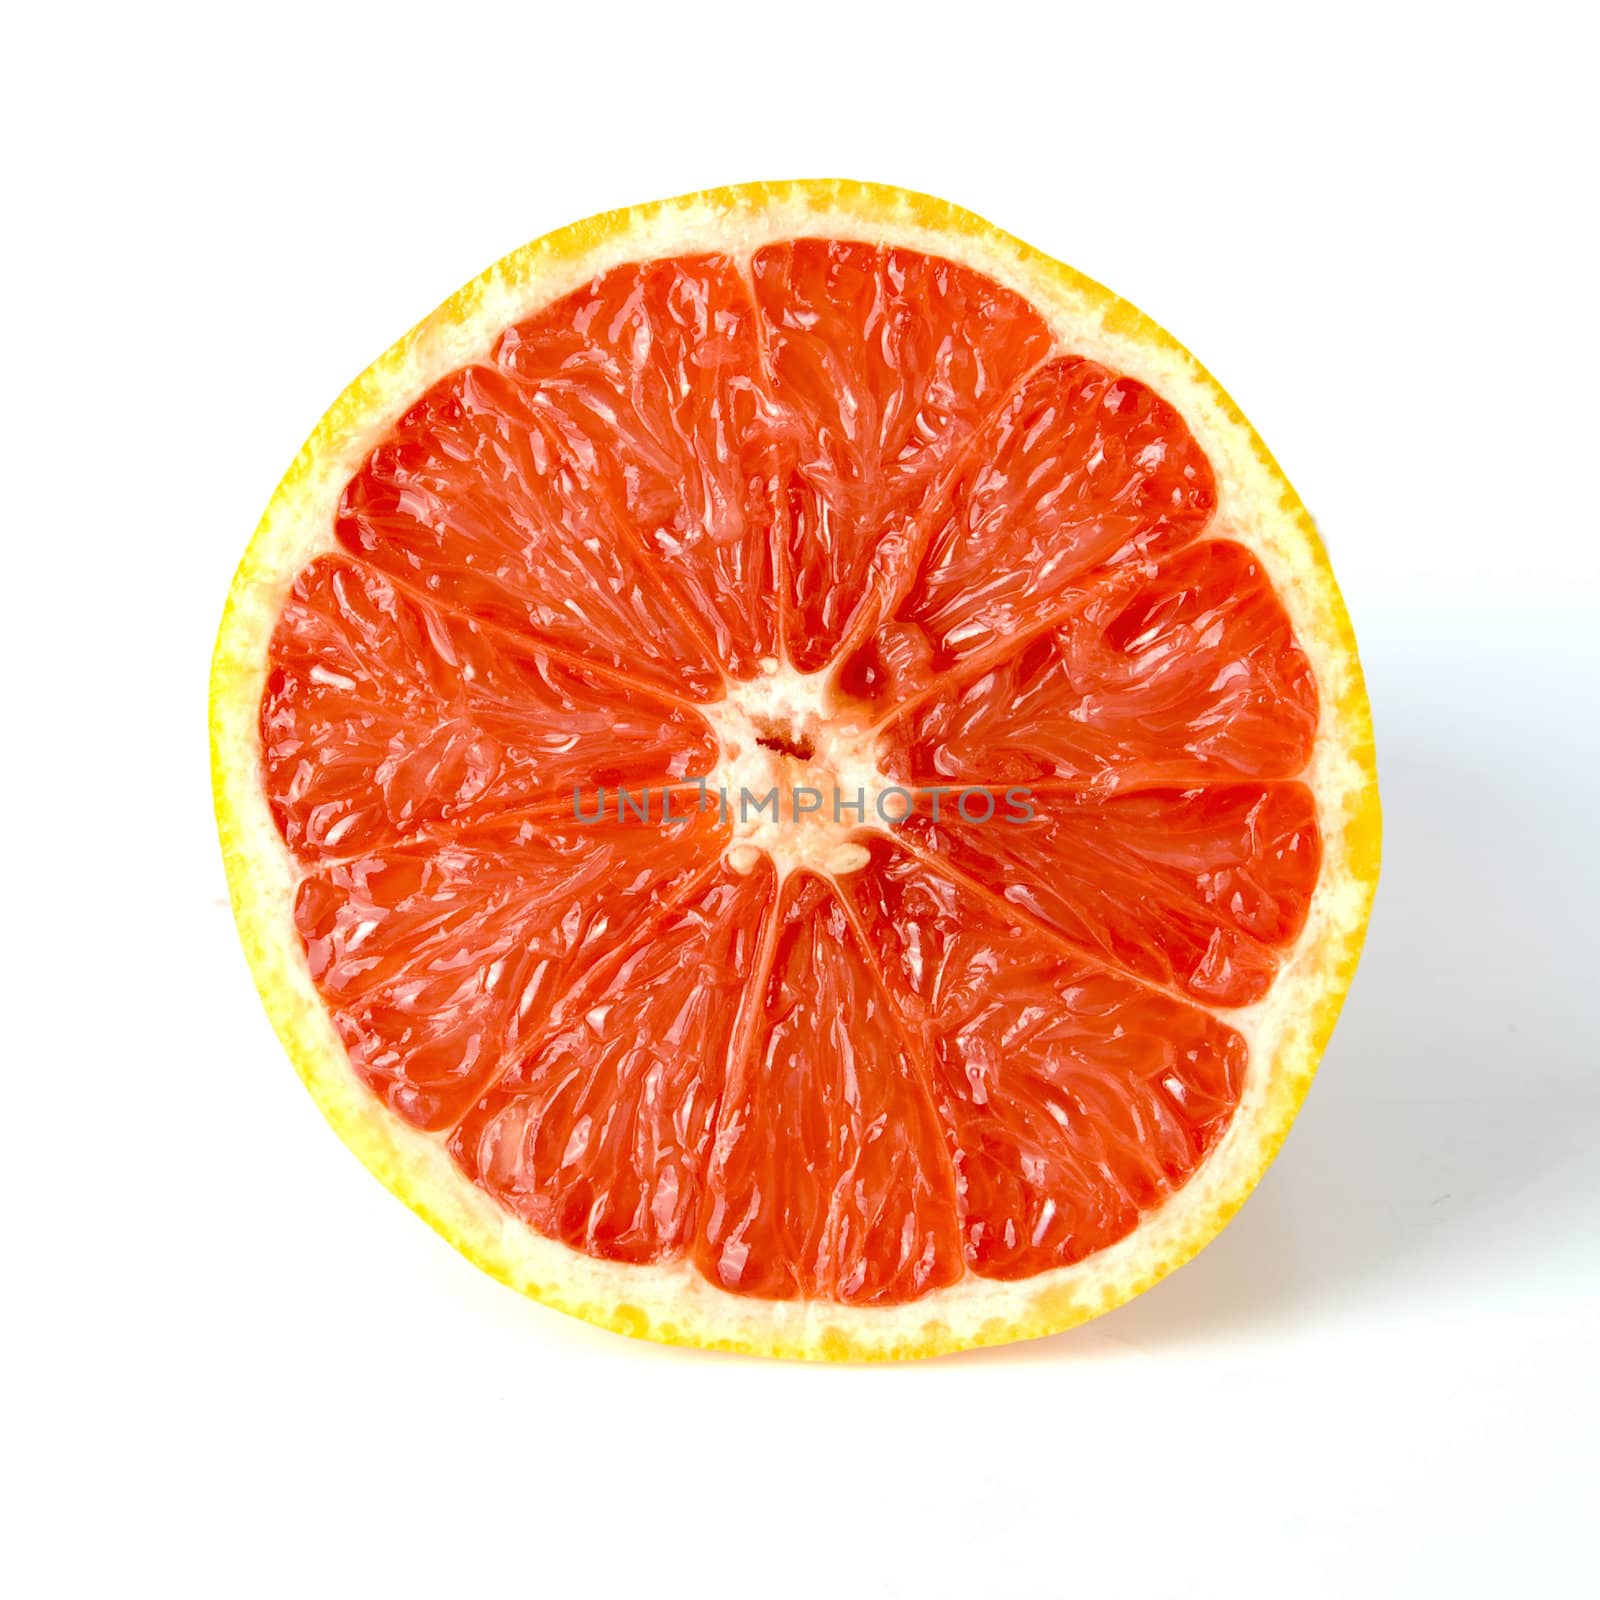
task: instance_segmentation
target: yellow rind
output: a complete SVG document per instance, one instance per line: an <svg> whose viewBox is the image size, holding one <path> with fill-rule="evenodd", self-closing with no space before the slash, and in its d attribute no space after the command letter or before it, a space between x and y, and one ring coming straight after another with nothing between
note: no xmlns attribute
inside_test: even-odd
<svg viewBox="0 0 1600 1600"><path fill-rule="evenodd" d="M1379 873L1381 824L1371 715L1351 625L1316 528L1293 488L1233 401L1188 351L1148 317L1091 280L952 204L901 189L842 179L734 186L605 214L561 229L510 254L446 301L353 381L318 424L273 495L231 586L213 659L210 696L213 787L230 895L250 967L275 1030L328 1122L375 1176L460 1251L500 1281L551 1306L631 1337L762 1355L828 1360L906 1359L1054 1334L1124 1303L1194 1256L1239 1209L1281 1146L1309 1088L1355 970ZM1219 524L1254 548L1276 585L1318 679L1323 714L1310 770L1324 836L1324 866L1307 924L1267 1002L1227 1018L1251 1037L1251 1077L1229 1133L1189 1184L1126 1239L1082 1263L1012 1286L968 1276L952 1288L901 1307L786 1306L724 1294L685 1269L636 1268L596 1261L534 1236L470 1184L433 1143L400 1121L356 1079L308 974L291 918L294 868L266 812L255 723L270 630L295 571L331 542L331 504L370 446L428 383L485 351L501 328L619 262L691 247L736 250L804 233L871 238L959 258L1025 294L1051 322L1059 342L1151 383L1182 413L1219 472Z"/></svg>

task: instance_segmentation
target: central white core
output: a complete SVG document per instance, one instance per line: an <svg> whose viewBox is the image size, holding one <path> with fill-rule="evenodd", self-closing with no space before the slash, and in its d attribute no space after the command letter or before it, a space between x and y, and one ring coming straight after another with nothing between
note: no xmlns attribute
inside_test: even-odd
<svg viewBox="0 0 1600 1600"><path fill-rule="evenodd" d="M855 714L832 695L828 673L803 674L774 661L766 661L761 677L735 684L722 702L701 708L718 736L721 754L708 782L708 800L723 804L734 833L726 857L736 872L749 873L763 851L771 857L781 878L800 867L835 876L857 871L869 861L868 851L857 837L864 827L884 828L877 804L887 784L877 760L876 745Z"/></svg>

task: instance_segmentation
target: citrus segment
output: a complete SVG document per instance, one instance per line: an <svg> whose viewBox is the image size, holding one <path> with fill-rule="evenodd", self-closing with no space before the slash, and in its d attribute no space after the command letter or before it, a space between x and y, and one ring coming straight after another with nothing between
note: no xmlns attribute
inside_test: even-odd
<svg viewBox="0 0 1600 1600"><path fill-rule="evenodd" d="M555 1008L546 1031L468 1113L450 1143L467 1174L533 1227L576 1248L616 1261L652 1261L685 1248L698 1214L728 1059L765 910L773 895L770 868L742 877L721 872L687 899L637 926L620 955L598 964Z"/></svg>
<svg viewBox="0 0 1600 1600"><path fill-rule="evenodd" d="M269 669L259 719L265 793L286 843L301 856L349 855L418 834L527 809L560 812L573 786L683 780L706 771L714 758L714 742L702 720L662 699L618 696L614 684L528 638L405 592L383 574L333 556L312 561L296 579L268 648Z"/></svg>
<svg viewBox="0 0 1600 1600"><path fill-rule="evenodd" d="M1302 928L1319 867L1320 847L1312 795L1303 785L1286 784L1137 790L1110 797L1038 787L1032 791L1032 818L1012 823L964 821L960 801L936 823L926 814L908 819L903 834L1077 947L1141 979L1223 1007L1244 1005L1266 994L1277 967L1277 949L1288 944ZM976 819L987 807L969 799L965 809Z"/></svg>
<svg viewBox="0 0 1600 1600"><path fill-rule="evenodd" d="M1031 374L973 442L974 468L957 482L919 565L907 578L886 635L898 657L884 659L893 670L879 692L908 694L922 687L921 676L1014 648L1016 641L1088 603L1085 576L1106 565L1146 559L1195 536L1216 504L1210 467L1174 411L1142 384L1110 374L1094 363L1071 358L1052 361Z"/></svg>
<svg viewBox="0 0 1600 1600"><path fill-rule="evenodd" d="M529 1292L628 1331L791 1354L914 1354L1052 1330L1123 1300L1200 1247L1248 1192L1288 1128L1352 970L1376 871L1370 728L1349 629L1314 531L1259 442L1191 357L1098 288L937 201L858 185L733 190L598 221L508 258L387 356L335 409L281 489L234 587L213 673L213 736L219 815L240 922L270 1010L325 1109L374 1169L477 1259Z"/></svg>
<svg viewBox="0 0 1600 1600"><path fill-rule="evenodd" d="M1027 1277L1083 1258L1124 1236L1190 1176L1227 1127L1243 1084L1247 1053L1242 1037L1215 1018L1062 951L963 886L905 854L875 845L877 871L851 880L850 886L896 991L927 1032L935 1089L957 1172L965 1255L974 1272L1000 1278Z"/></svg>
<svg viewBox="0 0 1600 1600"><path fill-rule="evenodd" d="M1230 776L1266 779L1293 777L1311 758L1317 723L1316 691L1309 664L1258 561L1234 541L1205 540L1153 564L1138 562L1095 588L1082 609L980 677L917 707L891 727L884 759L908 783L1026 783L1053 780L1086 784L1105 794L1121 787L1192 782Z"/></svg>
<svg viewBox="0 0 1600 1600"><path fill-rule="evenodd" d="M726 838L708 822L645 842L640 829L615 825L583 829L568 818L554 822L514 818L484 822L449 837L383 848L311 871L301 880L295 906L295 926L305 946L308 966L358 1074L406 1121L428 1129L450 1125L523 1048L579 975L623 941L658 903L714 864Z"/></svg>
<svg viewBox="0 0 1600 1600"><path fill-rule="evenodd" d="M899 615L925 629L939 658L964 656L988 643L1038 626L1072 596L1074 580L1104 562L1152 554L1199 531L1215 504L1211 469L1175 412L1141 383L1109 373L1093 362L1058 358L1030 376L974 446L980 465L958 488L949 518L938 531Z"/></svg>
<svg viewBox="0 0 1600 1600"><path fill-rule="evenodd" d="M940 474L969 442L975 426L1049 349L1048 333L1036 312L996 283L946 260L849 241L802 238L757 250L750 265L777 425L794 456L786 491L788 522L786 560L794 619L788 654L801 671L820 670L830 659L864 596L873 563L890 563Z"/></svg>
<svg viewBox="0 0 1600 1600"><path fill-rule="evenodd" d="M534 406L524 385L503 369L481 364L450 375L418 401L345 489L334 531L343 547L401 584L473 617L541 639L639 679L706 697L720 681L711 651L662 581L660 562L645 545L643 533L620 520L598 481L598 464Z"/></svg>
<svg viewBox="0 0 1600 1600"><path fill-rule="evenodd" d="M525 385L528 406L559 443L563 459L595 505L605 505L616 526L640 534L723 664L742 677L776 652L777 591L771 565L776 496L776 446L758 377L756 319L738 267L724 256L652 261L615 270L503 334L494 359Z"/></svg>
<svg viewBox="0 0 1600 1600"><path fill-rule="evenodd" d="M770 957L759 973L755 1024L748 1047L733 1064L704 1207L698 1258L708 1277L724 1289L780 1301L796 1297L868 1304L909 1299L956 1280L963 1271L953 1176L926 1083L921 1053L888 1004L839 901L819 879L805 874L787 881Z"/></svg>

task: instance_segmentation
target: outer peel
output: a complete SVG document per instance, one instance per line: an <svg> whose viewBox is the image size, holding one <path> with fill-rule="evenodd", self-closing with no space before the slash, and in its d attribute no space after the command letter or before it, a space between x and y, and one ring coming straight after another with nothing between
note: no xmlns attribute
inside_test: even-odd
<svg viewBox="0 0 1600 1600"><path fill-rule="evenodd" d="M1191 1258L1224 1227L1271 1163L1304 1099L1355 970L1378 877L1381 825L1370 711L1349 619L1317 531L1297 495L1237 406L1185 348L1126 301L968 212L931 197L874 184L826 180L736 186L606 214L563 228L508 255L444 303L354 380L324 416L278 487L236 573L211 667L210 728L216 810L233 907L258 989L278 1035L331 1126L379 1179L468 1257L503 1282L561 1310L634 1337L804 1359L901 1359L1052 1334L1117 1306ZM1250 1042L1250 1076L1228 1132L1192 1179L1126 1238L1076 1264L1012 1283L967 1276L915 1302L886 1307L763 1301L720 1291L685 1263L638 1267L594 1259L533 1233L457 1170L440 1141L399 1120L356 1077L311 980L291 913L297 870L270 817L261 782L257 716L272 629L296 572L332 544L333 510L346 481L417 395L448 372L487 353L499 332L617 264L664 254L708 249L743 255L771 240L805 235L859 238L960 260L1026 297L1050 325L1058 345L1148 383L1178 410L1213 465L1219 496L1211 528L1252 547L1274 585L1315 674L1322 711L1307 781L1317 797L1324 863L1305 926L1264 1001L1225 1016Z"/></svg>

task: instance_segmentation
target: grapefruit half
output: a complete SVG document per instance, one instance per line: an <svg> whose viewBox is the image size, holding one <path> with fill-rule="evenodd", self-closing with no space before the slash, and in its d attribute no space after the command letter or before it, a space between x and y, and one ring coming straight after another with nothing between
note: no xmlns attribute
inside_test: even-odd
<svg viewBox="0 0 1600 1600"><path fill-rule="evenodd" d="M1350 625L1316 529L1253 429L1190 354L1126 302L959 208L898 189L837 181L740 186L593 218L499 261L377 360L324 416L273 497L231 588L214 660L210 716L217 815L237 924L272 1023L329 1122L378 1177L477 1264L530 1296L613 1329L654 1339L797 1357L909 1357L1057 1332L1138 1294L1213 1238L1260 1178L1301 1104L1355 968L1378 872L1379 814L1369 711Z"/></svg>

